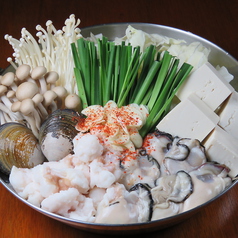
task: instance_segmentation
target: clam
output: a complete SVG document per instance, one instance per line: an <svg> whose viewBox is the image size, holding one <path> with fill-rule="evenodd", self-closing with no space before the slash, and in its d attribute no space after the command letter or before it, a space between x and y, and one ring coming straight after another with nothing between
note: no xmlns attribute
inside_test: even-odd
<svg viewBox="0 0 238 238"><path fill-rule="evenodd" d="M58 109L51 114L42 124L39 133L39 142L43 153L48 161L57 161L63 158L68 154L72 153L73 149L73 144L72 139L76 136L78 132L75 128L79 118L79 114L75 111L70 109Z"/></svg>
<svg viewBox="0 0 238 238"><path fill-rule="evenodd" d="M11 123L6 123L0 126L0 171L6 174L10 174L11 168L14 166L21 168L30 168L35 166L44 162L45 158L41 151L40 146L37 139L34 135L31 130L22 124L13 122L9 122Z"/></svg>

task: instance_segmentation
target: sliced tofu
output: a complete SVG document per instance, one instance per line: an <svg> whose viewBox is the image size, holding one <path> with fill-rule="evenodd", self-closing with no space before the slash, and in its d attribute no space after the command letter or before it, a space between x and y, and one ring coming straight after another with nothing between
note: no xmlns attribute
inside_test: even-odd
<svg viewBox="0 0 238 238"><path fill-rule="evenodd" d="M236 91L232 93L228 99L227 102L219 114L220 120L218 124L227 132L233 136L237 138L238 138L238 94Z"/></svg>
<svg viewBox="0 0 238 238"><path fill-rule="evenodd" d="M210 135L205 142L204 145L206 149L206 153L210 161L214 161L225 165L230 168L229 176L234 177L238 174L238 140L221 128L221 127L217 126Z"/></svg>
<svg viewBox="0 0 238 238"><path fill-rule="evenodd" d="M174 136L185 137L190 138L197 139L201 141L215 128L219 120L218 115L211 110L203 101L199 99L199 97L194 94L192 94L181 102L166 115L157 126L157 130L163 131L169 133Z"/></svg>
<svg viewBox="0 0 238 238"><path fill-rule="evenodd" d="M215 111L227 98L235 90L222 76L210 63L206 63L192 73L179 89L176 95L182 101L186 99L191 93L196 93L197 96L206 103L211 110Z"/></svg>

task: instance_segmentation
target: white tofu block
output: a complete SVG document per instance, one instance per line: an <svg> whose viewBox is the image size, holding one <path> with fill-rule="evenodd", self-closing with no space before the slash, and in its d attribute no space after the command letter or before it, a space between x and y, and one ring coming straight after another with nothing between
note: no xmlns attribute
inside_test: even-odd
<svg viewBox="0 0 238 238"><path fill-rule="evenodd" d="M230 168L229 176L234 177L238 174L238 140L218 126L217 126L208 138L204 144L208 158L210 161L214 161L225 165Z"/></svg>
<svg viewBox="0 0 238 238"><path fill-rule="evenodd" d="M218 115L213 112L207 105L194 94L191 94L188 98L181 102L168 113L160 122L157 126L157 130L163 131L169 133L174 136L185 137L190 138L197 139L201 141L215 128L219 120Z"/></svg>
<svg viewBox="0 0 238 238"><path fill-rule="evenodd" d="M206 63L193 72L191 74L180 88L176 94L178 98L182 101L186 99L191 93L196 93L196 95L208 105L213 111L219 107L234 90L234 89L222 76L210 63Z"/></svg>
<svg viewBox="0 0 238 238"><path fill-rule="evenodd" d="M238 94L236 91L232 93L228 99L228 100L221 112L219 112L220 120L218 124L226 131L233 136L237 138L238 138Z"/></svg>

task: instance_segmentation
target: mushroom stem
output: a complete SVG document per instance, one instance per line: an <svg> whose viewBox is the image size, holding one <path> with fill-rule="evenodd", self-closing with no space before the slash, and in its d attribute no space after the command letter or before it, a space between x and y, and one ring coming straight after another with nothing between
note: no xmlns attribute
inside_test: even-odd
<svg viewBox="0 0 238 238"><path fill-rule="evenodd" d="M39 132L36 126L35 119L31 116L27 116L25 115L24 117L28 124L28 126L32 131L32 132L36 137L37 139L39 135Z"/></svg>
<svg viewBox="0 0 238 238"><path fill-rule="evenodd" d="M39 130L41 125L41 119L37 110L34 110L32 113L35 120L35 124L38 131L39 134Z"/></svg>
<svg viewBox="0 0 238 238"><path fill-rule="evenodd" d="M0 104L0 112L1 110L3 114L5 119L8 121L6 122L14 121L18 121L22 119L22 117L18 117L18 114L16 114L9 109L5 104L1 103Z"/></svg>
<svg viewBox="0 0 238 238"><path fill-rule="evenodd" d="M40 87L40 91L42 94L46 92L47 90L47 86L46 82L44 78L40 78L42 79L39 79Z"/></svg>
<svg viewBox="0 0 238 238"><path fill-rule="evenodd" d="M7 60L12 66L14 69L17 69L17 66L13 61L11 57L8 57Z"/></svg>
<svg viewBox="0 0 238 238"><path fill-rule="evenodd" d="M55 111L57 109L57 105L55 101L53 101L57 98L57 94L53 91L51 90L47 90L49 91L46 91L44 95L42 96L44 96L44 100L43 103L45 107L50 109L51 112Z"/></svg>
<svg viewBox="0 0 238 238"><path fill-rule="evenodd" d="M11 111L12 102L4 95L2 95L1 98L2 103L0 105L1 105L0 110L1 110L7 114L8 114L9 118L11 118L12 121L17 121L22 119L21 115L19 113L15 113Z"/></svg>
<svg viewBox="0 0 238 238"><path fill-rule="evenodd" d="M20 111L24 116L25 118L28 122L32 131L35 136L38 136L40 126L41 122L39 115L34 106L34 103L32 99L24 99L21 103L20 107Z"/></svg>
<svg viewBox="0 0 238 238"><path fill-rule="evenodd" d="M48 113L46 109L42 104L42 103L44 99L44 97L40 94L36 94L32 99L35 105L38 109L41 116L41 119L44 120L45 120L48 115Z"/></svg>
<svg viewBox="0 0 238 238"><path fill-rule="evenodd" d="M46 81L44 77L47 72L47 71L46 67L42 66L38 66L36 67L32 70L31 75L32 79L33 79L37 82L38 80L40 87L40 93L43 94L47 91L47 85Z"/></svg>
<svg viewBox="0 0 238 238"><path fill-rule="evenodd" d="M57 94L57 107L59 108L61 108L65 105L63 105L64 103L63 102L65 98L67 95L67 91L64 87L60 86L57 86L55 87L51 90Z"/></svg>
<svg viewBox="0 0 238 238"><path fill-rule="evenodd" d="M6 124L6 122L11 122L12 120L7 113L3 113L3 117Z"/></svg>
<svg viewBox="0 0 238 238"><path fill-rule="evenodd" d="M56 85L57 80L59 79L59 75L58 73L54 71L51 71L47 73L46 72L45 79L48 84L50 84L50 89L52 90Z"/></svg>
<svg viewBox="0 0 238 238"><path fill-rule="evenodd" d="M0 121L1 125L5 123L6 123L6 121L4 116L4 112L0 110Z"/></svg>

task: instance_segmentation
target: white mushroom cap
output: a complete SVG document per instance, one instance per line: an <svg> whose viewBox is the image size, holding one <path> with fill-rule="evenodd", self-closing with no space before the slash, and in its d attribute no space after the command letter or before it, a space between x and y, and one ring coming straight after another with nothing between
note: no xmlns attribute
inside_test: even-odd
<svg viewBox="0 0 238 238"><path fill-rule="evenodd" d="M1 84L6 86L10 86L14 83L15 75L13 72L7 72L1 79Z"/></svg>
<svg viewBox="0 0 238 238"><path fill-rule="evenodd" d="M40 86L40 93L44 94L47 90L47 84L45 79L44 76L47 72L47 71L46 67L42 66L38 66L34 68L31 73L31 78L34 80L39 82Z"/></svg>
<svg viewBox="0 0 238 238"><path fill-rule="evenodd" d="M26 64L23 64L21 65L17 68L15 73L17 78L22 81L27 78L28 78L30 74L31 68L30 66Z"/></svg>
<svg viewBox="0 0 238 238"><path fill-rule="evenodd" d="M20 111L21 102L19 101L15 101L17 102L13 102L11 107L11 111L13 112L17 112Z"/></svg>
<svg viewBox="0 0 238 238"><path fill-rule="evenodd" d="M31 78L35 80L37 80L43 78L44 76L47 72L47 71L46 67L42 66L38 66L34 68L31 73Z"/></svg>
<svg viewBox="0 0 238 238"><path fill-rule="evenodd" d="M45 92L44 95L44 104L46 107L50 105L54 100L56 97L57 99L57 94L53 91L51 90L49 90Z"/></svg>
<svg viewBox="0 0 238 238"><path fill-rule="evenodd" d="M71 109L81 110L81 101L78 95L76 94L69 94L65 99L65 106L66 108Z"/></svg>
<svg viewBox="0 0 238 238"><path fill-rule="evenodd" d="M44 98L43 95L38 93L38 94L35 95L32 99L36 106L40 103L43 102Z"/></svg>
<svg viewBox="0 0 238 238"><path fill-rule="evenodd" d="M0 96L4 95L5 93L6 91L7 93L7 87L3 85L0 85Z"/></svg>
<svg viewBox="0 0 238 238"><path fill-rule="evenodd" d="M16 95L17 99L21 101L28 98L31 98L39 92L39 89L37 85L31 82L23 82L23 83L19 85L16 91Z"/></svg>
<svg viewBox="0 0 238 238"><path fill-rule="evenodd" d="M52 84L56 83L56 82L59 78L59 74L58 73L54 71L49 71L51 72L46 73L45 78L46 82L50 84Z"/></svg>
<svg viewBox="0 0 238 238"><path fill-rule="evenodd" d="M67 91L64 87L60 86L57 86L53 88L52 91L54 91L57 95L58 97L63 98L67 95Z"/></svg>
<svg viewBox="0 0 238 238"><path fill-rule="evenodd" d="M20 108L20 112L24 115L28 115L35 109L33 100L29 98L25 99L21 102Z"/></svg>
<svg viewBox="0 0 238 238"><path fill-rule="evenodd" d="M16 94L15 95L15 91L11 90L9 90L6 95L8 98L14 98Z"/></svg>

